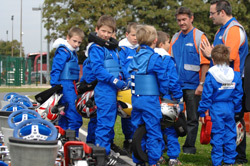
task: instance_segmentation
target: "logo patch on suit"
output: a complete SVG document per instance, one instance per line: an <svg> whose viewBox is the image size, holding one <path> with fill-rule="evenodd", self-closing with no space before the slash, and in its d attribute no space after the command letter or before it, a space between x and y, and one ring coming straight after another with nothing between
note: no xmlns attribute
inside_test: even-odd
<svg viewBox="0 0 250 166"><path fill-rule="evenodd" d="M191 46L192 48L193 44L194 43L187 43L186 46Z"/></svg>
<svg viewBox="0 0 250 166"><path fill-rule="evenodd" d="M233 89L235 89L235 82L231 82L233 83L228 83L222 84L222 86L218 89L220 90Z"/></svg>

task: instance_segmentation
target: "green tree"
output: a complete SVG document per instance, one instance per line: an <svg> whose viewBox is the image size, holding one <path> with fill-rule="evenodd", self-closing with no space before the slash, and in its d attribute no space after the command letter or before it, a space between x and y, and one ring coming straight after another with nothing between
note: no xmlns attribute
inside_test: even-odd
<svg viewBox="0 0 250 166"><path fill-rule="evenodd" d="M12 54L12 42L10 41L6 41L0 40L0 55L6 55L11 56ZM20 56L20 44L17 40L13 40L13 56ZM23 53L23 49L22 47L22 51Z"/></svg>
<svg viewBox="0 0 250 166"><path fill-rule="evenodd" d="M65 37L69 29L73 26L77 26L83 29L86 36L92 31L94 31L96 23L99 17L104 14L113 16L117 22L117 27L118 31L117 32L119 35L124 33L124 26L128 23L126 22L132 21L131 10L128 9L126 4L124 0L111 0L113 1L105 0L101 0L103 1L97 0L86 1L78 0L45 0L44 5L43 16L45 24L45 27L51 31L50 40L54 40L59 37ZM81 60L83 53L83 51L86 47L88 41L86 37L79 52L80 56L79 57Z"/></svg>
<svg viewBox="0 0 250 166"><path fill-rule="evenodd" d="M46 36L52 40L54 40L59 37L65 37L69 29L73 26L78 26L84 30L86 36L92 31L94 31L97 20L101 15L105 14L113 16L117 22L117 36L118 40L124 37L125 29L128 22L135 21L142 24L149 24L155 26L157 30L161 30L170 34L171 36L179 30L175 17L176 9L181 6L185 6L190 8L194 14L194 26L199 29L205 32L211 42L213 41L214 35L219 27L220 26L215 26L209 18L209 14L210 0L158 0L93 0L89 1L83 0L45 0L43 16L44 17L45 27L51 31L51 36ZM250 7L250 0L229 0L233 8L233 15L244 27L249 37L250 35L250 26L246 20L250 20L250 15L247 11ZM81 49L84 50L87 44L87 39L86 37ZM81 50L80 55L84 53Z"/></svg>

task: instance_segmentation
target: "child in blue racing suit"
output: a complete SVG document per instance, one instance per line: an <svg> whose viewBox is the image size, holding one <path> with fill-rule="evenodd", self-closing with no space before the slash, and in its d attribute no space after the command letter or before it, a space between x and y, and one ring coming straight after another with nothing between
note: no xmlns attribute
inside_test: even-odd
<svg viewBox="0 0 250 166"><path fill-rule="evenodd" d="M132 101L132 106L133 108L131 116L132 122L136 130L140 124L145 124L146 130L147 131L146 136L142 141L142 147L145 152L147 151L149 165L156 165L161 156L162 152L162 138L161 127L160 123L162 116L160 103L159 98L160 93L165 95L169 89L169 78L166 77L166 67L162 58L159 54L155 53L154 50L157 40L157 32L153 26L145 25L141 25L137 27L136 36L139 45L139 50L134 57L128 69L131 74L132 81L131 85ZM144 163L133 156L133 161L138 165L144 164ZM179 100L182 96L182 92L181 94L174 96Z"/></svg>
<svg viewBox="0 0 250 166"><path fill-rule="evenodd" d="M117 96L117 92L119 89L123 89L127 87L127 83L125 81L124 71L120 65L120 61L118 53L115 49L109 49L103 46L93 43L89 48L88 54L89 62L90 67L94 77L98 80L98 82L94 90L95 94L94 95L95 101L97 108L97 125L95 131L95 145L97 146L104 147L109 158L108 164L112 159L112 154L110 148L110 135L114 127L115 122L117 113L117 105L116 100ZM96 35L100 38L108 42L115 31L116 27L116 23L114 18L110 16L104 15L98 19L96 27ZM86 79L88 76L86 74ZM82 73L87 74L89 73ZM89 82L88 80L85 81Z"/></svg>
<svg viewBox="0 0 250 166"><path fill-rule="evenodd" d="M53 86L61 84L63 88L62 90L63 96L59 102L63 105L66 105L65 115L60 118L58 123L64 130L68 129L75 130L76 134L76 137L78 137L79 129L82 125L82 117L78 113L75 106L75 101L77 97L76 90L74 82L79 80L79 71L78 58L76 52L79 48L80 44L81 44L84 37L84 33L79 27L74 27L69 30L69 32L67 36L67 40L59 39L56 40L53 45L54 48L57 48L55 55L53 59L52 69L50 74L51 78L50 83Z"/></svg>
<svg viewBox="0 0 250 166"><path fill-rule="evenodd" d="M137 23L133 22L131 22L127 25L126 32L126 38L122 39L119 43L119 46L121 49L119 53L119 54L121 61L121 65L127 70L129 65L133 58L136 53L136 51L138 47L138 45L136 37L136 29ZM132 145L133 127L131 121L131 117L127 117L125 118L121 118L121 120L122 130L125 137L125 141L123 143L123 149L126 150L127 153L132 153Z"/></svg>
<svg viewBox="0 0 250 166"><path fill-rule="evenodd" d="M157 32L158 38L158 40L156 44L155 52L162 56L163 56L164 66L166 66L166 77L169 78L169 90L167 94L166 92L164 98L167 99L172 100L172 98L176 99L183 94L182 91L181 86L179 82L179 78L176 69L174 59L170 56L168 52L170 44L169 41L170 41L169 36L167 33L160 31ZM169 158L168 166L169 165L170 166L181 165L181 163L177 158L179 157L180 151L180 145L178 141L178 135L173 125L164 129L163 130L164 134L166 134L167 138L167 154ZM165 162L163 158L163 156L159 162Z"/></svg>
<svg viewBox="0 0 250 166"><path fill-rule="evenodd" d="M225 165L233 165L235 161L237 155L236 148L236 125L234 117L236 113L241 111L242 105L241 105L243 93L242 84L240 73L235 71L229 66L230 62L229 58L230 52L228 48L224 45L221 44L214 47L211 54L213 62L216 65L209 69L205 81L202 96L198 110L202 119L202 123L204 123L205 112L209 109L209 113L211 117L212 123L211 139L210 143L212 146L211 156L213 165L215 166L222 165L223 160Z"/></svg>

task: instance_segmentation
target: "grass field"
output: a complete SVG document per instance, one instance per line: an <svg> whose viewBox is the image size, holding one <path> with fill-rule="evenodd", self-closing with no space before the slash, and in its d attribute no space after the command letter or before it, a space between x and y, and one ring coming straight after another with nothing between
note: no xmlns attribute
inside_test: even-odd
<svg viewBox="0 0 250 166"><path fill-rule="evenodd" d="M210 144L208 145L201 145L199 141L200 135L200 129L199 127L199 132L197 138L196 144L197 152L195 155L186 154L180 153L179 159L182 163L182 165L189 166L210 166L212 165L211 158L211 150L212 148ZM115 126L115 141L114 141L118 146L122 147L124 136L121 129L121 124L120 117L117 117L117 120ZM250 160L250 140L250 136L248 134L247 141L247 149L246 151L248 160ZM179 141L181 146L183 145L185 141L185 137L179 137ZM83 127L86 128L89 120L87 119L82 120L84 121ZM250 161L249 162L248 164L244 164L244 166L250 166ZM164 154L164 158L166 159L168 158L166 154ZM200 127L202 126L200 125L199 125Z"/></svg>
<svg viewBox="0 0 250 166"><path fill-rule="evenodd" d="M212 165L211 160L211 154L210 156L211 150L211 146L209 145L201 145L199 141L200 136L200 132L199 131L197 138L196 144L197 152L195 155L191 155L183 154L182 151L181 151L179 159L182 163L182 165L189 166L210 166ZM122 147L124 136L121 129L121 124L120 117L118 117L115 126L115 138L114 143L121 147ZM37 92L45 90L46 88L20 88L2 88L1 87L0 92ZM250 135L248 135L247 138L247 147L246 151L247 155L247 159L250 160L250 139ZM87 128L87 125L89 120L87 119L83 119L83 126L81 127ZM181 147L184 143L185 139L185 137L180 137L179 140ZM250 166L250 161L249 162L248 164L244 164L244 166ZM164 157L167 158L166 154L164 154Z"/></svg>

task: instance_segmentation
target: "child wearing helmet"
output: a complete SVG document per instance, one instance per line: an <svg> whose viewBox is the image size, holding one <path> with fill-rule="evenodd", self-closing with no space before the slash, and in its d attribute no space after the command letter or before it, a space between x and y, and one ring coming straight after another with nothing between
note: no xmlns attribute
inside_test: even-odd
<svg viewBox="0 0 250 166"><path fill-rule="evenodd" d="M82 125L82 118L78 113L75 106L75 101L77 97L76 91L75 87L74 82L79 80L79 71L78 58L76 53L79 49L80 44L81 44L84 37L84 32L80 28L76 27L72 27L69 31L66 40L59 38L53 43L53 47L57 49L54 56L53 60L52 69L50 75L51 78L50 83L53 87L61 84L63 88L62 90L63 96L59 102L59 103L63 105L67 105L65 111L65 115L60 118L58 123L64 130L69 129L75 130L77 138L78 137L79 129Z"/></svg>
<svg viewBox="0 0 250 166"><path fill-rule="evenodd" d="M170 37L167 33L160 31L157 32L158 38L156 45L155 52L162 56L163 57L164 65L166 68L166 77L169 78L169 91L165 94L164 99L172 100L171 94L172 95L174 99L175 97L181 95L182 97L182 92L181 87L178 81L178 76L173 58L170 56L168 52L170 44ZM178 141L178 135L173 125L164 129L163 130L163 134L166 134L167 138L167 154L169 158L168 166L180 165L181 164L179 160L177 158L179 157L180 151L180 145ZM171 111L171 113L175 113L177 114L172 116L174 117L178 116L179 112ZM160 162L164 162L163 156L160 161ZM172 118L174 122L175 120L176 119ZM170 110L172 109L166 108Z"/></svg>
<svg viewBox="0 0 250 166"><path fill-rule="evenodd" d="M237 155L236 148L236 125L234 117L235 113L240 112L243 106L241 105L243 93L242 84L240 73L235 71L229 66L230 62L229 56L230 52L228 48L224 45L221 44L214 47L211 53L212 59L215 65L208 70L204 85L201 101L200 101L198 110L203 124L204 122L205 111L209 109L209 113L211 117L212 122L212 126L211 139L210 143L212 146L211 157L213 165L222 165L222 160L227 165L232 165L235 163L235 159Z"/></svg>
<svg viewBox="0 0 250 166"><path fill-rule="evenodd" d="M164 64L163 57L153 51L155 47L157 42L157 34L156 30L153 26L147 25L138 25L136 32L136 36L139 46L139 50L134 57L128 68L132 81L131 85L132 99L132 106L133 110L131 115L132 123L136 129L140 125L145 124L147 132L147 137L142 140L142 148L145 152L147 151L149 165L156 165L162 154L162 150L163 140L161 130L161 126L160 122L162 117L161 108L159 98L160 94L165 95L169 90L169 79L166 75L166 65ZM138 165L142 165L146 163L144 163L133 156L133 161ZM174 96L176 100L180 99L182 96L181 90L180 93Z"/></svg>

